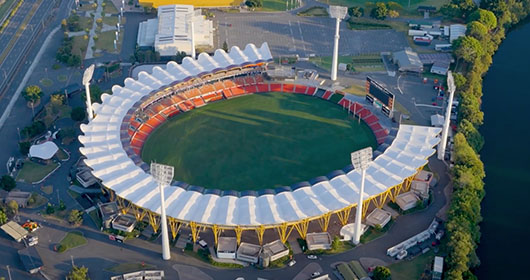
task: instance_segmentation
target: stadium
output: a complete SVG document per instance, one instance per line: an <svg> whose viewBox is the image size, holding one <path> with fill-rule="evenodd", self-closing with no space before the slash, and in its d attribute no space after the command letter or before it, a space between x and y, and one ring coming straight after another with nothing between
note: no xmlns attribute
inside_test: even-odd
<svg viewBox="0 0 530 280"><path fill-rule="evenodd" d="M372 135L360 145L376 147L373 161L367 170L362 214L366 213L370 207L380 208L389 200L394 201L397 195L409 189L413 178L428 162L428 158L436 152L434 148L439 142L440 128L409 125L385 127L374 107L352 101L339 92L298 82L275 81L267 77L267 66L274 60L265 42L260 48L249 43L243 50L233 46L230 51L216 50L213 56L203 53L195 60L187 56L180 65L171 61L164 67L154 67L152 73L140 72L137 80L127 77L123 87L115 85L112 89L113 95L103 94L101 104L94 104L95 119L80 127L84 135L78 137L83 146L80 150L92 172L118 202L124 213L133 213L138 221L147 218L154 231L158 231L161 209L157 183L149 172L149 166L143 159L150 157L142 153L162 142L149 143L162 129L183 116L204 111L206 107L241 102L250 96L273 94L277 97L293 95L330 104L362 121L359 127L366 127ZM357 205L361 175L350 163L341 169L330 170L324 174L315 174L298 182L281 182L281 186L245 189L238 186L220 188L199 186L192 182L185 182L177 176L171 185L164 187L169 228L174 239L182 227L189 227L193 240L197 240L200 232L212 232L216 244L221 232L234 232L239 243L244 232L255 234L261 245L265 231L275 231L283 243L295 229L300 237L305 238L311 225L327 232L332 218L345 225L351 220L350 213ZM314 158L303 164L328 166L327 159ZM185 138L187 134L183 132L178 138ZM348 158L348 154L336 156ZM212 153L211 161L217 160ZM166 153L171 151L169 144Z"/></svg>

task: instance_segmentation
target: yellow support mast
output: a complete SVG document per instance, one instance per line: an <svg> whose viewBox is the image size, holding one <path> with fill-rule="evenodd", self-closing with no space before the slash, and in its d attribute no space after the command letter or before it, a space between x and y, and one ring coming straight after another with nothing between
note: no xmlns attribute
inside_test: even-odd
<svg viewBox="0 0 530 280"><path fill-rule="evenodd" d="M348 222L349 217L351 212L352 206L348 206L348 207L343 209L336 213L337 216L339 220L342 225L343 226L347 224Z"/></svg>
<svg viewBox="0 0 530 280"><path fill-rule="evenodd" d="M182 224L177 221L177 220L173 218L168 216L168 222L171 232L173 240L175 240L178 233Z"/></svg>
<svg viewBox="0 0 530 280"><path fill-rule="evenodd" d="M323 232L327 232L331 215L331 212L330 212L323 214L318 220L320 226Z"/></svg>
<svg viewBox="0 0 530 280"><path fill-rule="evenodd" d="M218 239L221 232L221 230L218 226L217 224L214 224L211 229L212 229L212 230L214 237L214 243L216 247L218 243Z"/></svg>
<svg viewBox="0 0 530 280"><path fill-rule="evenodd" d="M134 211L135 215L137 221L143 221L143 220L147 213L147 211L142 209L142 208L135 206L133 206Z"/></svg>
<svg viewBox="0 0 530 280"><path fill-rule="evenodd" d="M258 239L260 245L264 244L263 243L263 236L266 229L265 228L263 225L261 225L255 229Z"/></svg>
<svg viewBox="0 0 530 280"><path fill-rule="evenodd" d="M154 232L158 232L159 226L160 218L157 214L153 212L148 210L144 210L144 212L147 211L149 222Z"/></svg>
<svg viewBox="0 0 530 280"><path fill-rule="evenodd" d="M196 243L199 236L200 231L200 227L194 222L190 222L189 224L190 230L191 228L192 238L193 242Z"/></svg>
<svg viewBox="0 0 530 280"><path fill-rule="evenodd" d="M236 234L236 238L238 246L241 242L241 237L243 229L238 225L234 230Z"/></svg>
<svg viewBox="0 0 530 280"><path fill-rule="evenodd" d="M286 243L288 239L294 228L295 227L291 225L289 228L289 225L287 223L283 223L277 228L280 239L282 243Z"/></svg>
<svg viewBox="0 0 530 280"><path fill-rule="evenodd" d="M302 239L305 239L307 234L309 224L309 220L308 219L304 219L299 222L294 224L294 226Z"/></svg>

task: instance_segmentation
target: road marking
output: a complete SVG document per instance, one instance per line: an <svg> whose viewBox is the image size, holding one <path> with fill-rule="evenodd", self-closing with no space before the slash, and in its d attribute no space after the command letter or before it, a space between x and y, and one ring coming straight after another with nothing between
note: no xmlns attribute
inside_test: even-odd
<svg viewBox="0 0 530 280"><path fill-rule="evenodd" d="M293 34L292 27L290 19L288 22L289 26L289 30L290 32L293 45L293 50L296 51L296 46Z"/></svg>
<svg viewBox="0 0 530 280"><path fill-rule="evenodd" d="M307 53L305 45L305 41L304 40L302 31L299 19L297 22L298 24L300 35L302 43L302 44L304 51L304 57L307 57Z"/></svg>

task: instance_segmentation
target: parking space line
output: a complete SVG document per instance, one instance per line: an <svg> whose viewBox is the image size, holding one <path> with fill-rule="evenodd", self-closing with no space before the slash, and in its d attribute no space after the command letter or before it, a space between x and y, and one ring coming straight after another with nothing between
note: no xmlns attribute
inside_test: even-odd
<svg viewBox="0 0 530 280"><path fill-rule="evenodd" d="M305 41L304 40L302 31L299 19L298 21L297 21L300 34L301 42L302 42L302 46L304 50L304 57L307 57L307 53L305 45Z"/></svg>
<svg viewBox="0 0 530 280"><path fill-rule="evenodd" d="M289 30L290 32L293 45L293 48L295 52L296 50L296 46L294 38L293 33L291 22L290 19L288 22L289 26Z"/></svg>

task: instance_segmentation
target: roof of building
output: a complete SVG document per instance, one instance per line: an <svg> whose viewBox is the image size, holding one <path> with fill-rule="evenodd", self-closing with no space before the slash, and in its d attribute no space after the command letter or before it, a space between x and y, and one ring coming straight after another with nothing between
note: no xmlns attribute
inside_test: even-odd
<svg viewBox="0 0 530 280"><path fill-rule="evenodd" d="M116 202L110 202L106 203L100 204L98 206L101 214L102 214L104 220L117 214L118 214L118 207Z"/></svg>
<svg viewBox="0 0 530 280"><path fill-rule="evenodd" d="M431 125L437 127L442 127L444 123L444 116L443 116L439 114L433 114L435 115L431 115Z"/></svg>
<svg viewBox="0 0 530 280"><path fill-rule="evenodd" d="M369 223L369 222L373 224L380 224L382 223L391 216L390 212L384 210L379 208L375 208L366 218L366 222Z"/></svg>
<svg viewBox="0 0 530 280"><path fill-rule="evenodd" d="M13 238L18 241L22 239L28 235L28 231L21 226L17 223L13 221L10 221L0 227L3 230L9 235Z"/></svg>
<svg viewBox="0 0 530 280"><path fill-rule="evenodd" d="M272 56L265 42L260 48L250 44L243 50L233 46L229 53L217 49L213 57L202 52L196 60L186 56L180 65L174 62L169 62L165 69L154 67L152 73L140 72L138 80L127 78L124 82L124 86L112 86L113 95L102 94L102 104L94 104L96 116L89 124L79 126L83 132L78 138L83 145L79 151L87 158L84 162L93 169L93 175L102 180L102 184L111 189L119 196L130 201L135 205L160 214L160 205L157 184L153 177L132 160L125 150L119 138L122 121L133 104L166 86L197 75L259 62L272 61ZM238 225L255 226L267 224L279 224L317 216L344 208L358 202L361 177L360 170L349 170L332 178L303 186L293 191L284 191L280 193L270 192L257 196L253 195L242 196L236 192L220 194L204 193L198 190L191 190L175 186L164 186L168 216L185 221L193 221L203 224L212 224L232 226ZM435 153L434 147L439 143L440 128L409 125L401 125L394 138L383 153L378 155L367 170L364 199L383 193L393 187L402 183L428 162L427 158Z"/></svg>
<svg viewBox="0 0 530 280"><path fill-rule="evenodd" d="M438 61L434 63L431 68L431 72L436 73L443 74L441 75L446 75L449 70L450 64L446 62Z"/></svg>
<svg viewBox="0 0 530 280"><path fill-rule="evenodd" d="M115 224L126 227L129 227L135 224L136 222L136 218L128 215L119 215L111 222L114 224Z"/></svg>
<svg viewBox="0 0 530 280"><path fill-rule="evenodd" d="M258 257L260 252L261 252L261 246L254 244L243 242L241 243L240 244L236 254L241 255L243 255L251 257Z"/></svg>
<svg viewBox="0 0 530 280"><path fill-rule="evenodd" d="M330 236L328 232L316 232L314 233L308 233L306 236L306 242L309 244L307 245L314 244L330 244L332 241Z"/></svg>
<svg viewBox="0 0 530 280"><path fill-rule="evenodd" d="M263 245L263 251L267 254L271 256L281 253L287 250L289 250L287 246L278 239L274 241Z"/></svg>
<svg viewBox="0 0 530 280"><path fill-rule="evenodd" d="M407 48L406 50L395 52L393 54L393 58L395 62L399 65L399 70L414 71L420 71L423 67L423 65L417 53Z"/></svg>
<svg viewBox="0 0 530 280"><path fill-rule="evenodd" d="M465 36L466 31L467 29L466 25L460 24L454 24L450 25L450 40L449 40L452 44L452 42L460 37Z"/></svg>
<svg viewBox="0 0 530 280"><path fill-rule="evenodd" d="M412 192L407 192L401 194L396 197L396 203L401 207L415 203L419 200L417 196Z"/></svg>
<svg viewBox="0 0 530 280"><path fill-rule="evenodd" d="M417 180L429 182L433 179L433 173L429 171L423 170L422 170L416 174L414 178L414 180Z"/></svg>
<svg viewBox="0 0 530 280"><path fill-rule="evenodd" d="M59 149L56 144L52 141L48 141L41 144L36 144L31 146L29 150L29 156L47 160L53 157L58 150Z"/></svg>
<svg viewBox="0 0 530 280"><path fill-rule="evenodd" d="M217 252L230 252L235 253L237 249L237 238L235 237L219 237L218 239Z"/></svg>
<svg viewBox="0 0 530 280"><path fill-rule="evenodd" d="M437 62L443 62L449 64L453 61L453 56L449 53L419 53L418 56L422 63L425 64L433 64Z"/></svg>
<svg viewBox="0 0 530 280"><path fill-rule="evenodd" d="M35 247L36 246L31 246L24 249L19 250L18 253L21 260L23 264L27 271L30 271L39 268L43 266L43 262L41 257Z"/></svg>

